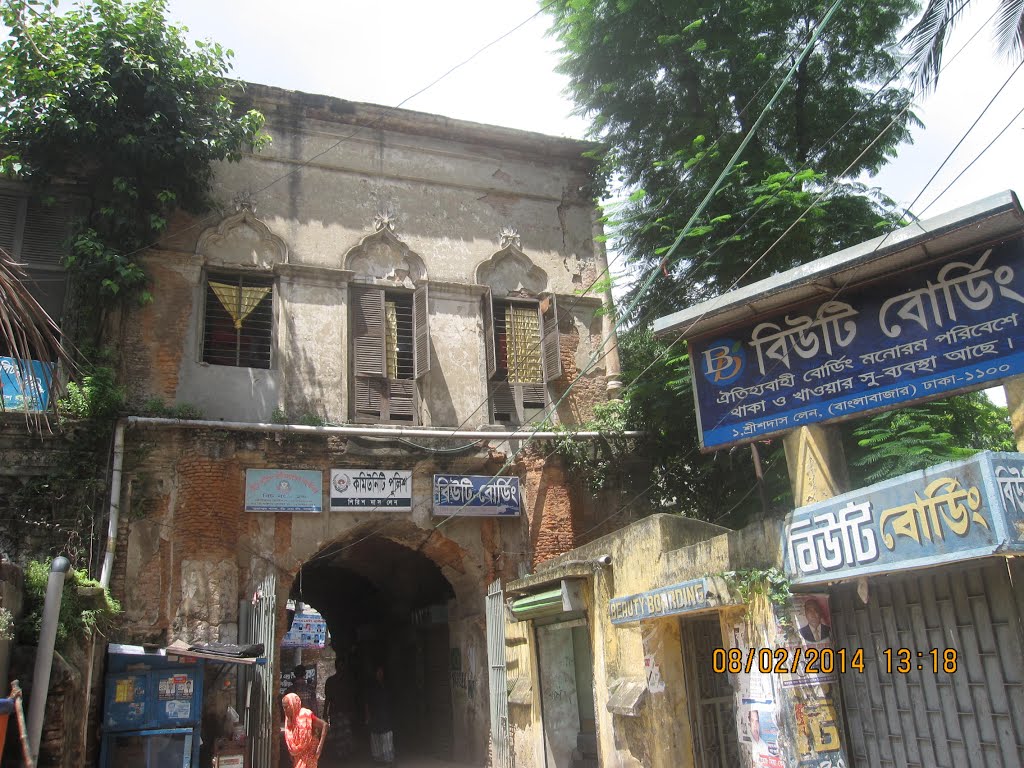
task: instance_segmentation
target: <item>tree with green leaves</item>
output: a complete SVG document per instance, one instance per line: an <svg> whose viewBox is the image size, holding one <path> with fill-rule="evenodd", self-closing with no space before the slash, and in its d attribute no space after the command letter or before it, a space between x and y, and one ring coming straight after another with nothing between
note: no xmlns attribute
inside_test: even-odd
<svg viewBox="0 0 1024 768"><path fill-rule="evenodd" d="M605 180L631 192L606 220L614 245L638 279L625 294L625 307L637 306L619 340L627 392L629 427L647 430L652 473L649 495L656 506L672 505L687 514L736 526L753 514L789 506L789 486L780 439L703 455L700 451L685 346L654 339L648 327L653 319L890 231L903 217L888 197L855 181L890 161L915 124L911 91L898 85L898 32L917 7L911 0L846 1L823 27L829 4L818 2L735 0L642 3L635 0L557 0L550 8L578 112L593 117L592 137L606 143ZM791 68L794 75L704 213L669 259L667 252ZM763 481L756 478L755 463L763 469ZM659 274L648 289L646 277Z"/></svg>
<svg viewBox="0 0 1024 768"><path fill-rule="evenodd" d="M829 7L827 3L687 0L674 3L643 3L632 0L558 0L553 4L554 30L563 47L562 71L567 75L578 112L593 117L592 135L608 145L605 174L635 192L612 223L616 244L638 275L660 265L666 246L674 240L816 30L820 34L726 182L643 302L661 315L721 293L737 282L749 283L876 234L879 224L893 217L887 199L853 182L864 172L878 170L908 137L915 120L911 111L912 93L888 80L897 67L897 30L915 7L912 0L849 3L824 28L817 28ZM809 207L811 211L787 233L790 226ZM768 250L785 231L785 243Z"/></svg>
<svg viewBox="0 0 1024 768"><path fill-rule="evenodd" d="M239 159L243 151L264 141L262 115L255 111L239 112L230 95L229 65L232 52L213 42L188 43L185 28L166 23L166 0L83 0L64 10L51 0L5 0L0 7L0 18L11 32L0 46L0 174L43 187L54 182L72 185L92 205L72 241L67 260L88 303L134 295L145 298L145 276L133 256L165 233L169 214L177 207L196 214L208 209L214 162Z"/></svg>
<svg viewBox="0 0 1024 768"><path fill-rule="evenodd" d="M105 311L121 301L148 299L147 279L135 256L164 236L170 216L177 208L196 215L209 209L215 163L234 160L266 141L261 113L240 109L232 97L240 85L228 78L232 53L214 42L189 43L186 28L167 23L165 0L82 0L66 8L50 0L0 0L0 19L10 30L0 45L0 175L30 185L46 202L58 191L89 202L68 244L66 260L76 298L59 331L74 349L80 382L69 382L59 407L66 449L56 467L27 481L2 486L0 551L41 556L62 553L79 563L93 548L82 537L100 529L105 506L107 458L115 420L125 405L109 356L97 351ZM56 330L25 290L24 276L0 257L0 342L20 358L51 358L62 349L46 332Z"/></svg>
<svg viewBox="0 0 1024 768"><path fill-rule="evenodd" d="M866 485L944 462L966 458L981 450L1015 451L1016 447L1006 408L996 405L982 392L974 392L951 398L878 414L858 421L846 435L846 449L852 482L855 486Z"/></svg>

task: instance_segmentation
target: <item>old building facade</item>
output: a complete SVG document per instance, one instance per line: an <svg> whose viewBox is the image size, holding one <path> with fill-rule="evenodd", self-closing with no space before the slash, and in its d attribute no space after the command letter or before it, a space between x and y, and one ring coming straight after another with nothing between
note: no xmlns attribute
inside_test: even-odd
<svg viewBox="0 0 1024 768"><path fill-rule="evenodd" d="M264 707L253 704L253 738L268 759L274 759L275 680L293 658L277 651L290 617L288 599L320 610L356 689L375 667L384 666L396 704L396 737L406 751L483 763L488 749L488 697L484 611L485 585L573 547L579 528L599 515L568 476L550 445L499 437L521 425L580 423L617 386L617 361L606 297L586 292L606 267L596 228L585 143L456 121L252 85L246 96L267 115L271 147L217 170L215 191L224 211L211 217L172 221L167 239L140 258L152 279L153 303L128 310L113 322L121 375L136 409L154 405L196 418L122 421L118 449L124 470L112 496L118 523L110 561L112 590L124 603L128 642L264 642L271 664L254 679ZM519 515L473 516L434 509L434 474L490 477L499 473L520 479L523 504ZM319 477L320 512L253 511L249 483L275 472L293 482ZM332 470L349 478L401 478L361 507L332 507ZM240 675L217 689L208 686L205 712L212 726L250 681Z"/></svg>

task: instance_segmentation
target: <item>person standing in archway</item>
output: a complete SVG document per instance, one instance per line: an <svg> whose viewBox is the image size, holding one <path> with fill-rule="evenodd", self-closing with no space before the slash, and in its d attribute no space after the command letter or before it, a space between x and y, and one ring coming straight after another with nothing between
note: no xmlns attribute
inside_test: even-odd
<svg viewBox="0 0 1024 768"><path fill-rule="evenodd" d="M322 752L328 729L327 723L313 714L311 710L304 708L298 695L294 693L284 695L283 706L285 716L284 733L285 742L292 760L293 768L318 768L319 758Z"/></svg>
<svg viewBox="0 0 1024 768"><path fill-rule="evenodd" d="M375 679L371 684L366 696L366 722L370 731L372 759L376 762L388 765L393 765L395 759L393 739L391 706L390 697L385 684L384 667L379 665L376 668Z"/></svg>

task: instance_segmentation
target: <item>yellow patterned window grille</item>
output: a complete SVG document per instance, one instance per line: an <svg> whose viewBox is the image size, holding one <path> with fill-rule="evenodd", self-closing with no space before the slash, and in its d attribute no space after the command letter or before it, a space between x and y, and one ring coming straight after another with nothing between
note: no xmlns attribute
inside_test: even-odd
<svg viewBox="0 0 1024 768"><path fill-rule="evenodd" d="M266 287L243 287L212 281L209 282L210 287L232 319L236 330L241 330L243 322L270 292L272 288Z"/></svg>
<svg viewBox="0 0 1024 768"><path fill-rule="evenodd" d="M395 301L385 301L385 349L387 377L391 379L398 379L398 328L397 307Z"/></svg>
<svg viewBox="0 0 1024 768"><path fill-rule="evenodd" d="M543 383L541 360L540 328L538 312L535 305L520 305L509 303L505 308L507 343L508 381L523 383Z"/></svg>

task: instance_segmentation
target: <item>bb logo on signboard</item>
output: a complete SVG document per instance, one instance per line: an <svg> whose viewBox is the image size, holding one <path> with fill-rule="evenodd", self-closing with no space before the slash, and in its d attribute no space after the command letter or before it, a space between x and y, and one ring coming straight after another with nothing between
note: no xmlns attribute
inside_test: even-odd
<svg viewBox="0 0 1024 768"><path fill-rule="evenodd" d="M732 383L741 375L745 367L746 357L742 341L730 339L720 339L711 343L702 353L701 365L704 376L712 384L716 386L724 386Z"/></svg>

